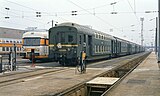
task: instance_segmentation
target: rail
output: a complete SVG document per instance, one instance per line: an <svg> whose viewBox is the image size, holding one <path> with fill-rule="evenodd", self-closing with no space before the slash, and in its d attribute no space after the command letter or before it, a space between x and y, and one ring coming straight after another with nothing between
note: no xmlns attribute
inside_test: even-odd
<svg viewBox="0 0 160 96"><path fill-rule="evenodd" d="M103 96L115 86L122 80L134 69L151 53L149 51L148 53L144 53L144 54L138 57L134 58L130 60L126 60L121 62L122 63L121 65L111 69L112 70L107 71L92 78L91 80L97 77L114 77L121 78L112 86L107 86L107 89L101 93L99 95L99 91L93 91L98 93L87 93L89 92L88 88L86 84L87 81L88 83L88 80L81 83L77 85L73 86L71 87L73 88L70 88L59 93L53 94L50 95L63 96L79 96L79 95L83 96L92 96L93 94L97 94L93 96ZM74 95L77 94L78 94L78 95Z"/></svg>

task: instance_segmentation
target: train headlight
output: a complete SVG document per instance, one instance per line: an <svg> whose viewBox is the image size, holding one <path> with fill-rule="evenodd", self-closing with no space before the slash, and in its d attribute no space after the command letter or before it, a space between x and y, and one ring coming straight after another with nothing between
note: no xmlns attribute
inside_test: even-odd
<svg viewBox="0 0 160 96"><path fill-rule="evenodd" d="M57 46L58 48L62 48L62 47L61 43L58 43Z"/></svg>
<svg viewBox="0 0 160 96"><path fill-rule="evenodd" d="M66 49L69 51L70 51L70 48Z"/></svg>
<svg viewBox="0 0 160 96"><path fill-rule="evenodd" d="M38 49L37 47L36 51L40 51L39 47Z"/></svg>

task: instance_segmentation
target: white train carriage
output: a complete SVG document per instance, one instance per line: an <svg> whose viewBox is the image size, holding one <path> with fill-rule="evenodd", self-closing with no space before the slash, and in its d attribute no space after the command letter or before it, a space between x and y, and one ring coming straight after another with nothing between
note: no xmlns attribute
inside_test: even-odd
<svg viewBox="0 0 160 96"><path fill-rule="evenodd" d="M20 54L20 53L22 49L22 39L18 39L6 38L0 38L0 55L5 55L9 54L10 51L13 51L14 43L16 47L16 53L19 54Z"/></svg>
<svg viewBox="0 0 160 96"><path fill-rule="evenodd" d="M22 55L24 59L28 59L32 61L32 60L36 61L37 60L47 60L48 58L48 53L49 55L48 48L48 43L49 45L48 38L48 31L42 31L44 32L38 31L37 32L35 31L33 32L27 32L23 34L22 38L23 46L22 45L23 50L21 54L21 57ZM32 51L34 54L34 59L32 59Z"/></svg>

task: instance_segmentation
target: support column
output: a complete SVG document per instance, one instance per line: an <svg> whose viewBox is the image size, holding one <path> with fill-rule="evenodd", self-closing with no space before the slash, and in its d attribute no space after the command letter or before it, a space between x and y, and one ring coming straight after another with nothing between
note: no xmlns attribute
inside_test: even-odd
<svg viewBox="0 0 160 96"><path fill-rule="evenodd" d="M159 8L160 10L160 3L159 5L160 1L158 0L158 19L157 23L158 21L157 26L157 46L158 50L157 48L158 53L157 60L158 58L158 63L160 63L160 23L159 25L160 17L160 13Z"/></svg>

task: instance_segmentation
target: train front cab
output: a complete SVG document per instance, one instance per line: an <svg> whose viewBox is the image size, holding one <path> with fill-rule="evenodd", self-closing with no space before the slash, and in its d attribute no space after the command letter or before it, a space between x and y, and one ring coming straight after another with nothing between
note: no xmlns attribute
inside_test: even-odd
<svg viewBox="0 0 160 96"><path fill-rule="evenodd" d="M34 61L39 60L48 60L48 44L49 46L48 37L48 33L44 32L46 33L40 32L28 32L24 33L22 40L23 38L23 51L21 53L21 57L22 55L24 59L30 59L28 60L32 61L32 54L34 51L34 57L35 55Z"/></svg>
<svg viewBox="0 0 160 96"><path fill-rule="evenodd" d="M76 49L78 45L76 43L76 33L72 33L75 32L72 28L64 27L54 27L50 29L49 32L49 43L50 41L49 50L49 58L55 59L54 60L59 62L60 64L64 65L70 61L72 60L66 60L72 57L74 54L76 57L77 52ZM74 62L73 60L72 62Z"/></svg>
<svg viewBox="0 0 160 96"><path fill-rule="evenodd" d="M92 50L91 41L92 43L92 37L91 35L87 35L82 32L79 32L75 27L63 26L58 26L60 27L55 27L50 29L49 32L49 40L50 44L49 53L49 57L53 59L63 65L68 65L72 64L77 65L80 59L80 52L82 51L86 52L86 55L89 56L91 54Z"/></svg>

